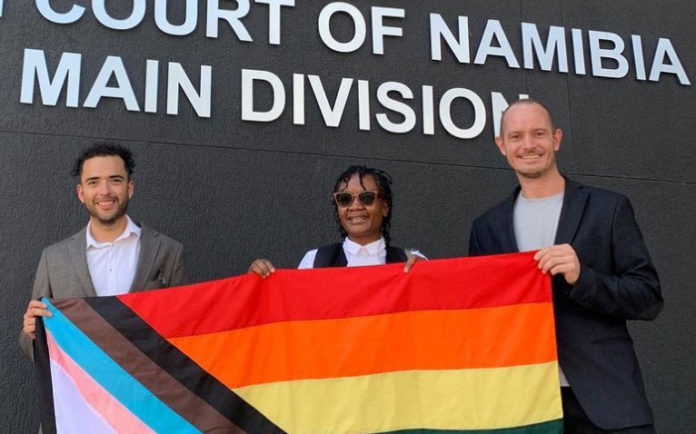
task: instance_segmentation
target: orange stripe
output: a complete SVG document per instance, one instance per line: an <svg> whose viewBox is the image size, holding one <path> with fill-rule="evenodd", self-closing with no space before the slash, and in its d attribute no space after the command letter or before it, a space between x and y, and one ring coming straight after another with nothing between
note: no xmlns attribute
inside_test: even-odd
<svg viewBox="0 0 696 434"><path fill-rule="evenodd" d="M461 310L416 311L353 318L276 323L218 333L170 339L172 343L230 388L270 382L312 378L343 377L404 370L487 368L541 363L556 360L555 340L552 306L549 302L499 307Z"/></svg>

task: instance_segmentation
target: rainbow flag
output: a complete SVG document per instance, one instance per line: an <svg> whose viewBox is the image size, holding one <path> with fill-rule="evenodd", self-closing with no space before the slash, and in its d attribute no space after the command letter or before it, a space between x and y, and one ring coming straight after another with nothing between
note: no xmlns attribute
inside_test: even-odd
<svg viewBox="0 0 696 434"><path fill-rule="evenodd" d="M278 270L266 280L251 274L205 283L113 297L45 300L53 314L37 332L36 358L39 371L41 420L45 432L187 433L191 432L310 433L423 432L562 433L562 414L550 279L538 270L531 253L433 261L420 262L406 275L402 265L304 270Z"/></svg>

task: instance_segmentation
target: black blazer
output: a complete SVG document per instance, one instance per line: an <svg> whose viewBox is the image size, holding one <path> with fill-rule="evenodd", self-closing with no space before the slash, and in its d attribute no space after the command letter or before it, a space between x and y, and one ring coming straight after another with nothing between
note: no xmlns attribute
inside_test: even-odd
<svg viewBox="0 0 696 434"><path fill-rule="evenodd" d="M652 414L646 398L640 371L626 323L627 319L653 320L658 314L663 304L658 277L645 246L629 200L621 194L582 185L566 178L565 194L555 240L556 244L569 243L575 250L581 264L579 279L574 287L566 283L562 275L553 277L553 293L559 362L578 400L592 422L603 429L616 429L653 423ZM518 252L513 227L513 206L520 190L519 186L509 197L476 219L471 230L469 254L475 255Z"/></svg>

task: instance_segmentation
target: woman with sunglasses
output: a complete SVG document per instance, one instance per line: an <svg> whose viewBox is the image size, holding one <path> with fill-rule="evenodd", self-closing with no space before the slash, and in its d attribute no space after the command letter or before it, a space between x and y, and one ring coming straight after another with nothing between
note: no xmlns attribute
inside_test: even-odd
<svg viewBox="0 0 696 434"><path fill-rule="evenodd" d="M363 166L351 166L338 177L334 186L333 201L335 214L343 241L308 251L304 256L298 268L307 268L376 265L399 262L407 262L403 271L408 272L415 262L425 258L417 252L406 251L400 248L391 246L389 232L392 205L391 178L385 171ZM257 259L251 264L249 271L254 272L265 278L274 271L273 265L267 259Z"/></svg>

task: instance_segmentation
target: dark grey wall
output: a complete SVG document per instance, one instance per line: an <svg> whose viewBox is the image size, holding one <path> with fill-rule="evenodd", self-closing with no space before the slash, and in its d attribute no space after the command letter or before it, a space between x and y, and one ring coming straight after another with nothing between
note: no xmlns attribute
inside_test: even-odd
<svg viewBox="0 0 696 434"><path fill-rule="evenodd" d="M617 33L628 42L632 33L642 35L649 66L658 37L670 38L691 80L696 79L692 20L696 4L687 0L652 1L515 2L403 1L407 19L389 21L404 28L404 38L387 38L385 56L372 55L369 43L352 55L333 52L320 43L315 19L326 2L303 2L282 12L282 45L267 45L267 7L254 4L244 22L256 42L241 44L224 24L219 39L205 38L203 1L196 33L182 38L163 35L154 27L151 1L144 23L130 32L106 30L89 13L77 24L61 26L42 19L32 1L6 0L0 24L0 259L1 388L0 417L9 432L34 432L37 425L34 402L34 382L30 364L21 358L16 341L41 248L82 228L87 218L74 193L74 181L68 174L78 150L98 139L118 139L137 153L136 192L129 214L185 243L190 272L197 281L244 273L253 257L268 257L281 267L295 267L305 250L337 239L328 200L335 175L349 164L361 163L383 168L393 175L395 195L394 244L417 247L433 258L465 255L470 224L474 217L509 193L516 179L494 147L490 119L490 91L502 92L509 100L524 92L549 103L566 135L559 158L562 171L579 181L628 194L662 280L666 307L656 322L631 325L659 433L690 433L696 426L696 343L693 284L696 201L696 177L691 118L696 111L696 90L667 75L657 83L634 80L633 71L620 80L507 67L503 59L491 58L483 65L460 65L446 52L441 63L429 60L428 13L439 12L453 27L458 14L469 16L473 54L488 18L500 20L520 60L520 22L534 22L544 33L552 25ZM213 66L213 111L211 119L201 119L184 103L178 116L164 115L164 80L160 80L159 114L129 113L119 100L103 100L97 109L65 108L65 93L55 107L19 104L24 48L44 49L52 69L63 52L83 53L81 103L108 54L122 57L142 108L146 59L181 62L197 84L199 64ZM272 124L245 122L240 119L240 69L264 69L279 75L290 90L292 73L319 74L332 98L342 77L369 80L372 86L373 131L358 131L357 96L353 89L340 128L325 128L307 83L307 120L305 126L293 126L290 94L284 115ZM418 114L420 85L434 85L437 97L451 87L466 87L478 93L486 103L490 120L481 136L471 140L455 140L437 124L435 136L422 136L420 118L415 131L402 135L389 134L375 125L374 112L381 111L373 94L378 84L391 80L406 83L418 97L410 104ZM468 120L471 112L465 104L457 104L453 117ZM366 15L370 6L394 6L377 2L353 1ZM51 1L58 8L91 2ZM339 16L334 24L347 32L352 28Z"/></svg>

